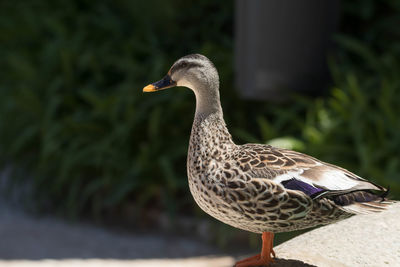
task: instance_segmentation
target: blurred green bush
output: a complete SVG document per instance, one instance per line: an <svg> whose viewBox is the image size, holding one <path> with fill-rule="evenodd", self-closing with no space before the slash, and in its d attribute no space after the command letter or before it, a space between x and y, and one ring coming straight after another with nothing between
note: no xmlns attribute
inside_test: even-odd
<svg viewBox="0 0 400 267"><path fill-rule="evenodd" d="M175 89L149 95L142 95L143 86L162 77L177 58L189 53L204 53L214 61L221 75L223 105L227 122L237 142L265 142L292 147L348 169L391 188L393 196L400 197L400 50L398 29L400 5L394 1L348 1L343 3L343 27L336 39L338 49L330 59L333 81L332 91L325 96L314 98L298 96L291 103L275 104L239 100L233 89L232 51L233 41L233 3L229 1L198 0L195 4L183 0L119 1L94 3L90 1L47 1L36 3L29 1L1 2L3 14L0 18L0 57L2 61L0 92L0 157L2 166L14 166L12 176L16 186L29 181L33 184L37 208L71 216L87 215L97 218L111 214L121 214L126 207L133 207L132 213L139 218L149 209L167 210L171 214L186 212L197 214L198 210L191 198L187 185L186 170L186 153L195 101L189 90Z"/></svg>
<svg viewBox="0 0 400 267"><path fill-rule="evenodd" d="M106 210L115 209L128 201L133 201L138 213L149 202L164 206L172 212L185 205L190 205L185 174L185 155L191 124L194 107L193 97L185 90L175 90L165 94L142 95L142 87L148 83L157 80L166 73L174 60L188 53L198 52L214 55L217 62L225 62L221 72L230 72L232 43L232 3L216 4L212 1L203 1L194 6L186 1L120 1L94 4L90 1L43 1L36 3L21 1L11 4L2 3L3 14L0 18L0 57L2 61L0 104L0 142L3 164L12 163L17 169L24 168L19 178L34 179L34 185L39 208L55 209L61 213L74 216L89 211L98 217ZM209 12L218 15L208 16Z"/></svg>

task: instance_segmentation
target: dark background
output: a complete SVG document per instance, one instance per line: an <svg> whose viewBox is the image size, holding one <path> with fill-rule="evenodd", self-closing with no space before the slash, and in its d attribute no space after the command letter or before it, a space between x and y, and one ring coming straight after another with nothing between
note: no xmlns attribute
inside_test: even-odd
<svg viewBox="0 0 400 267"><path fill-rule="evenodd" d="M142 94L142 87L162 77L177 58L190 53L202 53L213 61L220 73L222 102L227 123L236 143L252 142L282 144L340 166L391 189L391 197L400 198L400 1L342 1L340 7L340 24L338 32L331 37L336 47L327 57L332 80L327 89L316 96L296 95L284 103L240 99L234 84L234 2L205 0L193 2L183 0L161 1L1 1L0 6L0 163L9 175L4 193L13 196L19 191L17 201L33 212L54 214L71 219L87 219L100 223L123 224L132 229L159 229L159 218L168 217L170 231L178 231L173 223L181 217L211 220L215 228L212 239L223 246L238 232L211 219L197 207L189 193L186 174L186 153L196 100L190 90L178 88L154 94Z"/></svg>

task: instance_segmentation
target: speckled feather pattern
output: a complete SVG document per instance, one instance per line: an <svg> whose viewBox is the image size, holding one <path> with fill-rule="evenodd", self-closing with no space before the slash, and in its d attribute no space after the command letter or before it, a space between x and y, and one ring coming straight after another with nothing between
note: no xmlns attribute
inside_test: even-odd
<svg viewBox="0 0 400 267"><path fill-rule="evenodd" d="M286 173L288 169L292 170L296 166L316 165L315 159L296 152L275 148L268 145L255 144L237 145L233 142L220 113L215 113L205 117L197 116L194 121L190 140L187 163L187 167L190 190L197 204L207 213L219 220L234 227L257 233L268 232L283 232L307 228L322 224L328 224L351 216L352 214L342 210L332 200L325 198L313 199L299 191L286 189L279 183L273 182L272 178Z"/></svg>
<svg viewBox="0 0 400 267"><path fill-rule="evenodd" d="M224 122L219 93L219 75L213 63L203 55L193 54L182 57L176 61L162 80L145 87L143 91L150 92L160 90L175 85L190 88L196 95L196 110L188 151L187 167L190 190L197 204L206 212L222 222L241 229L257 233L268 232L283 232L312 227L317 225L331 223L351 216L355 214L377 212L384 210L393 202L386 199L387 189L368 181L342 168L326 163L307 155L297 152L261 144L235 145Z"/></svg>

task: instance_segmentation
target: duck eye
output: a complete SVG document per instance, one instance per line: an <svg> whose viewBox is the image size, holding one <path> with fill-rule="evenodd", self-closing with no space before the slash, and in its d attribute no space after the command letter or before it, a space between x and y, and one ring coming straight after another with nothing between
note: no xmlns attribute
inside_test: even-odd
<svg viewBox="0 0 400 267"><path fill-rule="evenodd" d="M182 68L186 68L188 64L186 63L188 62L182 62L181 65Z"/></svg>

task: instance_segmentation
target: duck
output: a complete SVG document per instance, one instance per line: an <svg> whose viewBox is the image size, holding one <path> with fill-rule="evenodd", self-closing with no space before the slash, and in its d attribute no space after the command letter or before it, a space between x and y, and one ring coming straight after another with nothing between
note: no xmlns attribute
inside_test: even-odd
<svg viewBox="0 0 400 267"><path fill-rule="evenodd" d="M235 144L225 122L220 100L218 71L214 65L206 56L199 54L189 54L177 60L162 79L144 87L142 92L155 92L176 86L187 87L194 92L196 100L196 108L189 142L187 160L187 172L189 188L194 200L201 209L221 222L246 231L261 234L262 242L261 252L254 256L238 261L235 267L268 266L274 261L273 239L275 233L293 231L333 223L357 214L367 214L386 210L393 202L387 198L388 190L345 169L322 161L302 153L265 144Z"/></svg>

